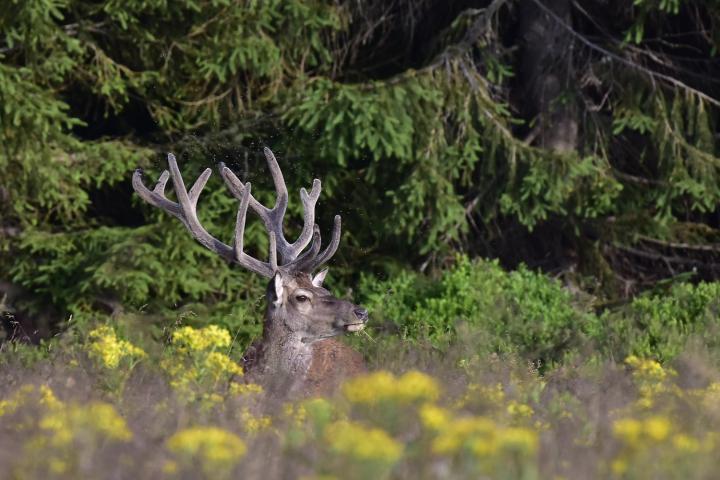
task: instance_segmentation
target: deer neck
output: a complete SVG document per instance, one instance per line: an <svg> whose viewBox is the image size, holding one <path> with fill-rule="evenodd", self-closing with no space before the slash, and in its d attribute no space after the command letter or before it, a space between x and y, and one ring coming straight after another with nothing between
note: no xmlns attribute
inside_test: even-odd
<svg viewBox="0 0 720 480"><path fill-rule="evenodd" d="M268 315L265 322L263 332L263 342L261 368L263 376L270 382L290 391L296 390L302 386L312 363L312 344L304 343L300 335L289 330L282 318L272 318Z"/></svg>

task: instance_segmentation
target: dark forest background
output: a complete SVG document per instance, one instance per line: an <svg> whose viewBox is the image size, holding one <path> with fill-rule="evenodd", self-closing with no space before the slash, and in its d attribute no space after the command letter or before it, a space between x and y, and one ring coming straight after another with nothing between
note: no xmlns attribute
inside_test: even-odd
<svg viewBox="0 0 720 480"><path fill-rule="evenodd" d="M720 4L714 1L672 0L317 1L147 0L1 0L0 5L0 303L6 335L35 339L63 330L69 321L114 316L154 323L181 318L195 323L220 322L252 336L261 317L263 280L224 262L195 242L177 220L140 202L129 182L136 167L144 168L148 184L162 173L167 152L175 152L188 183L209 166L215 171L199 202L201 220L219 239L230 240L238 204L220 180L216 165L224 161L240 178L254 182L253 193L268 205L274 194L261 147L268 146L276 153L292 194L286 228L296 234L302 224L298 191L318 176L324 183L318 213L323 236L328 239L333 215L343 216L343 238L328 281L337 293L353 296L358 286L404 278L407 290L477 257L498 259L503 268L545 272L599 312L645 291L662 292L679 282L714 281L720 276L720 164L717 127L720 100ZM265 257L268 240L260 222L253 221L245 235L249 251ZM385 287L367 287L376 300Z"/></svg>

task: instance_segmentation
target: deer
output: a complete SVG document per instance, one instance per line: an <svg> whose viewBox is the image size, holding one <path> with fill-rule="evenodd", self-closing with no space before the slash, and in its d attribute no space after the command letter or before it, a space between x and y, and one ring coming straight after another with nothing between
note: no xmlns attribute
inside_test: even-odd
<svg viewBox="0 0 720 480"><path fill-rule="evenodd" d="M163 171L152 191L144 185L142 169L135 170L132 179L133 188L141 199L179 219L196 241L230 263L238 265L269 280L266 290L266 306L261 337L250 345L242 357L246 381L262 385L268 394L282 397L328 394L336 390L342 381L367 370L361 354L333 337L363 330L368 320L367 309L334 296L322 286L329 268L315 272L328 262L339 246L341 233L341 216L335 215L331 240L322 252L319 226L315 222L315 207L321 191L321 180L314 179L310 193L304 187L299 192L303 209L303 227L297 239L291 244L283 234L283 222L288 203L288 192L282 172L273 152L265 146L264 153L276 190L275 204L271 209L258 202L252 194L250 182L243 183L223 162L219 163L219 172L230 192L239 202L233 239L230 246L211 235L201 224L197 215L197 201L212 172L210 168L205 169L188 192L173 153L167 155L169 171ZM244 233L248 208L260 217L269 235L268 261L259 260L244 251ZM171 179L177 202L168 199L165 193L166 183Z"/></svg>

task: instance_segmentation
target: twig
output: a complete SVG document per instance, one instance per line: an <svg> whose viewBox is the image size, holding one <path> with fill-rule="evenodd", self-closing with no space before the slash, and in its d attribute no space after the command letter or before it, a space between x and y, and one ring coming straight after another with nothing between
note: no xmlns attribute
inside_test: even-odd
<svg viewBox="0 0 720 480"><path fill-rule="evenodd" d="M665 262L666 264L670 263L679 264L699 266L712 269L716 268L720 268L720 263L706 262L706 261L680 257L676 256L669 256L654 252L647 251L636 248L614 243L612 247L630 254L653 260L659 260Z"/></svg>
<svg viewBox="0 0 720 480"><path fill-rule="evenodd" d="M712 244L698 245L686 243L666 241L642 235L638 235L638 239L649 243L653 243L661 246L670 248L692 250L714 252L720 253L720 244Z"/></svg>

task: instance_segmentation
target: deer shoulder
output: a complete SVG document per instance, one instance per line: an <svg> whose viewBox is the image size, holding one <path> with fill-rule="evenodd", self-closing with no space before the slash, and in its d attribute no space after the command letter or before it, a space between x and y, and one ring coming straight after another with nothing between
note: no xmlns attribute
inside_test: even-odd
<svg viewBox="0 0 720 480"><path fill-rule="evenodd" d="M307 377L308 393L314 395L327 395L333 392L347 379L365 373L367 370L364 358L360 353L340 341L333 339L321 340L313 345L313 351L311 363Z"/></svg>

